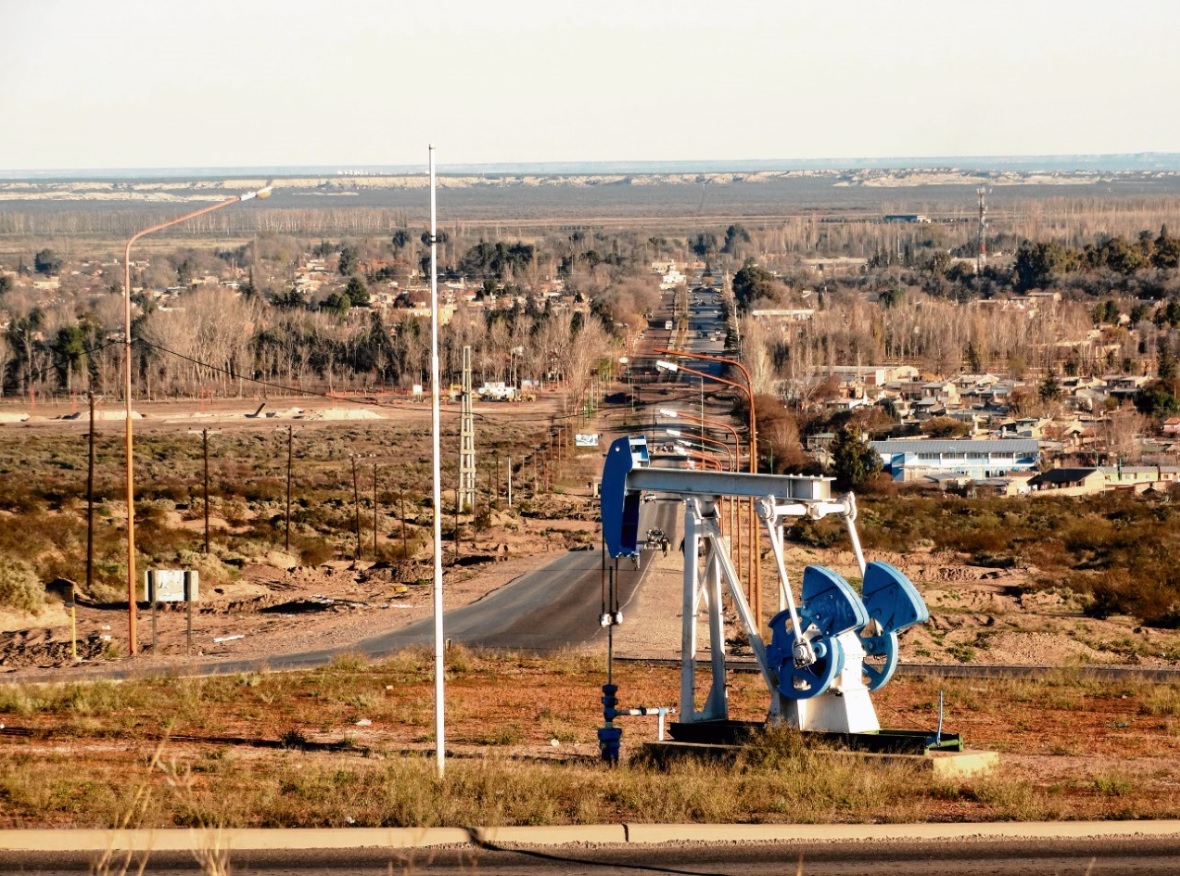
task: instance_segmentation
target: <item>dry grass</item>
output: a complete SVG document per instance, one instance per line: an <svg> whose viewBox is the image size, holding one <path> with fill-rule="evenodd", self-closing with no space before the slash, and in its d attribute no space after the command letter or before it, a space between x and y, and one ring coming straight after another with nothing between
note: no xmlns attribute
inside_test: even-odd
<svg viewBox="0 0 1180 876"><path fill-rule="evenodd" d="M568 655L552 661L532 656L454 653L448 668L448 768L444 779L435 776L429 653L408 652L374 664L350 656L314 672L61 685L10 685L0 690L0 721L32 735L4 739L5 757L0 760L0 827L115 827L131 812L142 811L143 827L406 826L638 822L867 822L1000 819L1153 818L1180 816L1179 771L1171 758L1180 693L1175 687L1137 683L1110 687L1068 673L1038 681L944 682L947 729L964 733L973 747L1000 749L1007 760L1002 772L963 781L942 781L900 766L873 766L812 751L796 734L778 730L745 753L734 767L684 762L663 773L638 761L612 771L597 763L593 732L600 723L601 660ZM933 729L938 688L934 682L899 680L878 694L878 709L886 726ZM627 666L617 675L625 702L668 702L678 686L672 669ZM754 676L734 675L730 700L735 717L758 718L766 700ZM634 754L655 728L639 719L626 723L625 752ZM151 794L151 809L142 809L143 793Z"/></svg>

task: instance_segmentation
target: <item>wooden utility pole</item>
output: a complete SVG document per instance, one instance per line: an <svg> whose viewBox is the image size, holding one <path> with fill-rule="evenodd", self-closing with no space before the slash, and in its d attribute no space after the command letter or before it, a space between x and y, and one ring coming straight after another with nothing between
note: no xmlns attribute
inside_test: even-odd
<svg viewBox="0 0 1180 876"><path fill-rule="evenodd" d="M292 466L293 427L288 426L286 489L285 541L285 551L290 553L291 511Z"/></svg>
<svg viewBox="0 0 1180 876"><path fill-rule="evenodd" d="M407 529L405 507L405 490L403 489L399 494L400 505L401 527L403 554L403 560L408 560L408 548Z"/></svg>
<svg viewBox="0 0 1180 876"><path fill-rule="evenodd" d="M204 522L204 551L207 556L210 552L209 494L209 468L208 445L208 429L204 428L202 432L203 444L203 500Z"/></svg>
<svg viewBox="0 0 1180 876"><path fill-rule="evenodd" d="M460 528L459 519L461 499L459 488L456 486L455 495L454 532L454 546L455 552L454 563L457 564L460 553Z"/></svg>
<svg viewBox="0 0 1180 876"><path fill-rule="evenodd" d="M88 393L89 401L88 469L87 486L87 553L86 576L86 590L88 595L93 595L94 522L94 484L95 462L95 398L92 391Z"/></svg>
<svg viewBox="0 0 1180 876"><path fill-rule="evenodd" d="M359 503L359 490L356 459L355 454L351 459L352 474L354 489L354 509L356 540L356 553L353 561L360 561L362 551L361 538L361 527Z"/></svg>

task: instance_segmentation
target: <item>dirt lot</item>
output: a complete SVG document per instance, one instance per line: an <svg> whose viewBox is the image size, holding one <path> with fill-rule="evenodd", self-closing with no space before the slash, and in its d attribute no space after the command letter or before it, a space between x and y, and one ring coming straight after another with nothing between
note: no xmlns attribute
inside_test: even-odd
<svg viewBox="0 0 1180 876"><path fill-rule="evenodd" d="M158 611L154 644L150 611L140 608L138 637L144 648L136 666L182 668L186 662L212 658L265 660L283 654L342 647L431 615L430 564L338 560L302 567L281 551L272 551L265 562L244 566L240 580L203 592L193 619L193 650L188 654L185 613L179 604ZM1120 615L1102 621L1084 616L1076 593L1025 589L1035 569L979 569L955 554L872 555L901 568L918 587L931 609L931 621L902 635L902 656L907 663L1011 664L1068 668L1089 665L1178 666L1180 632L1146 628ZM525 519L507 510L496 513L491 538L464 546L460 565L445 569L444 603L447 609L472 602L564 551L572 538L589 542L598 538L593 506L585 496L553 497L572 519ZM617 649L622 656L673 657L679 652L681 567L676 552L658 561L636 603L626 607L627 622L618 630ZM39 617L0 615L0 672L70 666L68 614L59 603ZM79 605L77 612L80 669L126 663L127 605ZM804 566L819 563L856 577L849 552L794 547L787 551L787 567L796 583ZM776 576L768 562L764 568L764 605L776 605Z"/></svg>

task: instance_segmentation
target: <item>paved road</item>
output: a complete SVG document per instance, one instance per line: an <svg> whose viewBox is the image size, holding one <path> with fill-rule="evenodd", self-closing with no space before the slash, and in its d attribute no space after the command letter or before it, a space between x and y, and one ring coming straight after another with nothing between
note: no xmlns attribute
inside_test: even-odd
<svg viewBox="0 0 1180 876"><path fill-rule="evenodd" d="M620 876L647 873L698 876L780 876L797 873L813 876L1043 876L1174 876L1180 868L1180 838L1110 838L1080 840L995 841L963 840L930 842L774 843L702 845L697 844L613 847L571 846L510 850L490 846L462 849L382 849L239 852L232 857L233 872L263 876L389 876L392 872L467 876L474 874L534 874L541 876ZM91 872L93 853L0 853L0 872L63 876ZM156 853L144 873L153 876L192 876L202 871L190 853Z"/></svg>
<svg viewBox="0 0 1180 876"><path fill-rule="evenodd" d="M478 601L444 615L444 635L453 642L488 648L552 650L584 644L605 634L599 623L602 600L602 553L597 550L567 553L545 566L518 579ZM377 656L399 648L433 642L433 624L429 619L392 633L363 641L349 650ZM624 612L651 565L652 551L643 551L639 572L626 559L618 563L619 604ZM650 503L643 507L640 532L660 527L669 534L675 531L677 507L667 503Z"/></svg>

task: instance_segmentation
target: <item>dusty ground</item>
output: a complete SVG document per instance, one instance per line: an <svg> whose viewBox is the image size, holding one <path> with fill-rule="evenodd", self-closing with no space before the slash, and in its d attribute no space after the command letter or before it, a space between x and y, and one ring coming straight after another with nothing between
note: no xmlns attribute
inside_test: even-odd
<svg viewBox="0 0 1180 876"><path fill-rule="evenodd" d="M1088 665L1180 666L1180 632L1142 627L1131 618L1116 616L1104 621L1085 617L1079 597L1063 588L1055 591L1025 589L1038 576L1035 568L990 569L970 565L964 557L951 553L888 554L876 551L866 558L891 563L906 573L926 601L931 613L930 621L902 634L902 660L908 663L948 663L1069 667ZM645 658L678 655L680 644L681 566L678 556L657 560L657 569L628 613L629 622L619 629L617 642L621 653ZM805 565L827 565L849 578L859 577L850 551L788 547L785 560L796 589ZM772 614L777 604L777 576L769 562L764 564L764 604ZM707 630L701 623L697 640L707 644Z"/></svg>
<svg viewBox="0 0 1180 876"><path fill-rule="evenodd" d="M429 562L392 566L340 561L305 567L280 551L242 569L239 581L204 590L194 618L191 656L185 634L185 614L175 606L158 614L154 638L149 611L140 611L138 638L142 649L135 665L181 668L189 659L262 659L302 651L341 647L427 617L431 611ZM931 610L931 622L903 634L902 660L915 662L1072 666L1086 664L1176 665L1180 658L1180 632L1145 628L1122 616L1101 621L1083 617L1080 600L1065 588L1055 591L1028 586L1039 577L1035 568L992 569L970 565L965 554L922 552L904 555L877 552L868 557L896 564L915 583ZM464 565L447 568L443 602L449 608L473 601L543 563L551 553L597 540L596 508L589 498L588 481L597 472L597 455L587 454L568 475L565 492L542 498L552 506L527 519L506 510L493 515L492 528L473 545L463 545ZM377 417L395 424L429 425L429 405L384 398L375 406L350 404L336 398L269 399L257 417L260 399L204 403L194 412L192 401L151 402L136 430L189 430L207 425L220 430L255 430L289 422L327 429L340 420ZM669 657L679 653L681 565L676 552L660 561L616 634L617 653L639 657ZM71 666L69 616L57 603L36 617L0 613L0 676L19 670ZM127 604L101 606L78 604L77 638L82 667L127 661ZM32 420L0 426L6 436L28 441L44 430L85 429L74 404L60 403L31 409ZM826 564L850 578L857 575L851 551L788 547L786 563L795 585L807 564ZM770 614L778 603L777 578L768 554L763 560L764 604ZM544 397L538 402L512 407L513 416L546 418L556 411L555 400ZM503 416L504 405L476 406L490 416ZM192 514L177 525L199 528L204 522ZM102 413L110 420L122 416L122 410L109 407ZM213 529L229 526L214 516Z"/></svg>
<svg viewBox="0 0 1180 876"><path fill-rule="evenodd" d="M245 567L241 581L204 593L193 618L192 655L188 655L185 612L177 605L157 613L154 646L150 611L139 611L140 666L182 668L189 660L266 658L312 650L341 647L431 616L430 565L335 561L316 567L294 567L292 559L277 551L267 563ZM1084 617L1076 597L1066 591L1025 591L1035 569L996 570L973 567L954 554L882 555L871 556L895 564L909 575L931 607L931 622L902 634L902 659L907 662L1029 665L1067 667L1091 664L1174 666L1180 653L1180 632L1145 628L1118 616L1102 621ZM510 553L501 539L464 548L466 565L445 569L444 604L448 609L472 602L541 565L564 548L567 533L578 538L596 537L596 524L590 519L530 521L532 532L514 533ZM674 657L680 646L681 562L674 552L656 560L643 591L624 609L625 623L616 630L616 653L634 657ZM39 617L0 616L0 672L70 665L68 613L59 605ZM83 666L126 662L127 606L90 606L78 604L77 635ZM850 577L856 573L849 553L793 548L787 552L787 568L796 583L805 564L825 564ZM764 605L777 605L776 579L769 565L764 569ZM589 518L588 499L564 496ZM699 638L707 650L707 633L702 623Z"/></svg>

